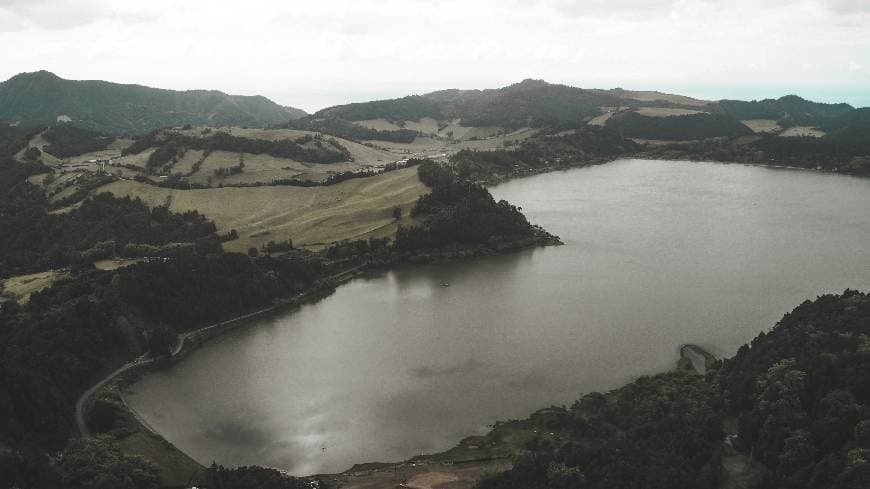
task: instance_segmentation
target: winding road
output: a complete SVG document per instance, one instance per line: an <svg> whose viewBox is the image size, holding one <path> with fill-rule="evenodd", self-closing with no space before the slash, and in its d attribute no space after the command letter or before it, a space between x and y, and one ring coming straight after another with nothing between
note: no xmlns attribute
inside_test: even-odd
<svg viewBox="0 0 870 489"><path fill-rule="evenodd" d="M155 359L149 359L146 353L134 360L122 366L92 386L79 397L76 403L75 417L79 432L82 437L89 438L92 434L87 426L84 416L84 408L87 401L92 395L117 376L136 366L152 362Z"/></svg>
<svg viewBox="0 0 870 489"><path fill-rule="evenodd" d="M99 381L84 392L77 400L75 410L75 419L80 435L85 438L89 438L93 436L85 421L85 409L88 399L115 378L133 368L149 364L161 359L161 357L151 357L147 352L134 360L123 365ZM309 290L300 293L271 306L224 321L217 322L193 331L187 332L179 335L177 343L170 353L169 358L179 355L182 351L186 340L202 334L219 327L243 321L295 303L303 298L314 290ZM339 272L322 280L322 282L342 282L350 278L366 264L361 264Z"/></svg>

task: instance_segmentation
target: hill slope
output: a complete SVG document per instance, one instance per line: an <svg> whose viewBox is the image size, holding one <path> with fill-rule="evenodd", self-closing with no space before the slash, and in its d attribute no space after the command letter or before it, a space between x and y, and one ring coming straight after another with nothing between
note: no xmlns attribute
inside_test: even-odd
<svg viewBox="0 0 870 489"><path fill-rule="evenodd" d="M382 118L392 121L415 120L425 117L441 120L461 119L464 126L491 126L514 127L537 126L577 122L600 113L598 106L623 105L625 101L609 94L530 79L499 89L475 90L443 90L423 95L331 107L315 113L316 117L336 117L351 121L357 121Z"/></svg>
<svg viewBox="0 0 870 489"><path fill-rule="evenodd" d="M266 126L283 122L306 115L300 110L281 106L263 96L236 96L217 91L196 90L177 91L99 81L77 81L63 79L47 71L19 74L0 84L0 120L25 126L49 125L59 121L70 121L81 127L111 134L140 134L156 128L189 124L218 126L233 125Z"/></svg>

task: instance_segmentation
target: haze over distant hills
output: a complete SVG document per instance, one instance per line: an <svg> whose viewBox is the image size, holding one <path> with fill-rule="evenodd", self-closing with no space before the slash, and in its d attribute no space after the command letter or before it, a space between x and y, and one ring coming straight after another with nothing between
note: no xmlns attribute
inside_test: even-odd
<svg viewBox="0 0 870 489"><path fill-rule="evenodd" d="M698 112L726 115L735 119L773 119L788 124L817 124L855 110L849 104L827 104L808 101L793 95L759 101L736 101L732 100L710 101L684 96L651 91L631 91L618 88L608 90L580 88L528 79L503 88L480 90L442 90L418 96L334 106L316 112L313 117L339 117L346 120L355 121L383 118L391 121L414 120L424 117L439 119L461 119L463 125L479 126L486 125L512 127L533 126L585 122L597 116L634 109L652 108L679 109L652 114L648 109L644 116L687 115Z"/></svg>
<svg viewBox="0 0 870 489"><path fill-rule="evenodd" d="M793 95L758 101L721 100L710 101L679 95L650 91L587 89L530 79L502 88L477 90L450 89L392 99L346 104L325 108L309 116L302 110L282 106L262 96L233 96L217 91L193 90L184 92L98 81L70 81L45 71L19 74L0 84L0 122L28 127L70 122L77 126L115 135L123 134L138 135L157 128L188 125L269 127L278 126L327 133L354 140L386 140L407 143L422 134L433 134L450 139L467 127L513 129L523 128L605 126L625 137L643 140L693 140L767 133L788 136L819 136L848 129L850 140L868 125L870 109L857 109L845 103L831 104L813 102Z"/></svg>
<svg viewBox="0 0 870 489"><path fill-rule="evenodd" d="M111 134L139 134L156 128L189 124L218 126L229 125L265 126L304 116L306 112L290 107L284 107L262 96L236 96L213 90L176 91L93 80L85 81L66 80L46 71L19 74L0 84L0 121L23 126L47 125L65 121L73 122L78 126Z"/></svg>
<svg viewBox="0 0 870 489"><path fill-rule="evenodd" d="M337 133L360 139L386 139L399 141L412 137L408 130L420 126L414 122L428 119L431 125L437 122L438 133L455 132L456 127L498 127L507 129L554 127L571 128L585 125L606 126L626 137L649 140L693 140L722 137L747 136L756 133L779 134L785 136L819 136L848 127L867 125L870 109L856 109L846 103L830 104L809 101L794 95L758 101L721 100L711 101L652 91L586 89L528 79L503 88L480 90L445 90L393 99L333 106L289 123L294 128ZM356 126L379 130L380 134L363 134Z"/></svg>

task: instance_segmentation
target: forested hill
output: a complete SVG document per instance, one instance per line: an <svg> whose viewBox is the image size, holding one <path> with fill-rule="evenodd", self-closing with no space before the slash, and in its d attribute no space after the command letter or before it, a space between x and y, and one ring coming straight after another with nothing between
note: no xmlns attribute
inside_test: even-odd
<svg viewBox="0 0 870 489"><path fill-rule="evenodd" d="M795 95L788 95L775 99L766 99L759 101L722 100L716 103L717 111L731 116L737 119L770 119L775 120L782 126L804 125L826 127L834 120L850 113L856 110L851 105L843 103L833 104L820 103L807 100Z"/></svg>
<svg viewBox="0 0 870 489"><path fill-rule="evenodd" d="M46 71L19 74L0 84L0 121L27 127L51 125L59 121L69 121L81 127L111 134L140 134L157 128L190 124L218 126L229 125L264 127L307 115L301 110L282 106L262 96L238 96L212 90L177 91L92 80L86 81L66 80Z"/></svg>
<svg viewBox="0 0 870 489"><path fill-rule="evenodd" d="M441 120L461 119L463 126L495 126L514 127L556 125L568 122L581 122L585 119L599 114L599 106L635 105L639 102L604 91L595 91L529 79L503 88L482 90L444 90L417 96L336 106L321 110L314 116L339 118L354 121L383 118L392 121L415 120L425 117Z"/></svg>
<svg viewBox="0 0 870 489"><path fill-rule="evenodd" d="M546 427L551 437L540 436L527 444L527 451L509 471L482 481L481 489L608 488L714 489L743 487L753 489L810 489L817 488L864 489L870 486L870 295L848 290L840 295L825 295L804 303L785 316L769 333L763 333L703 377L679 371L640 379L612 392L587 394L569 408L550 408ZM727 443L723 443L727 427L736 431Z"/></svg>
<svg viewBox="0 0 870 489"><path fill-rule="evenodd" d="M404 127L404 122L430 118L441 122L440 127L456 122L467 127L501 127L505 128L578 126L588 124L609 126L633 137L644 139L685 140L753 134L747 123L766 121L775 125L777 132L792 127L814 128L828 133L835 129L842 129L842 125L861 110L845 103L829 104L810 101L795 95L788 95L775 99L745 101L737 100L705 101L686 96L649 91L587 89L532 79L497 89L471 90L451 89L393 99L334 106L317 112L311 117L325 127L324 121L360 122L382 119ZM682 120L672 116L693 116Z"/></svg>

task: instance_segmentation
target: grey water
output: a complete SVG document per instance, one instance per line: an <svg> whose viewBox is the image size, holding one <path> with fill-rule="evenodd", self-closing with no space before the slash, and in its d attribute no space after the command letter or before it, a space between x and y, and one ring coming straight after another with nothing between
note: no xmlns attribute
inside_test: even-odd
<svg viewBox="0 0 870 489"><path fill-rule="evenodd" d="M494 421L523 417L540 408L570 403L584 393L614 388L636 377L673 368L680 343L697 343L718 356L728 356L806 299L848 288L870 289L870 179L795 170L695 162L621 160L604 165L518 179L492 188L493 195L522 207L529 220L562 237L565 245L446 265L405 268L348 282L324 300L230 333L211 342L171 369L153 373L132 386L127 401L157 431L201 463L270 465L299 475L344 471L356 463L400 460L449 448L466 436L485 433Z"/></svg>

